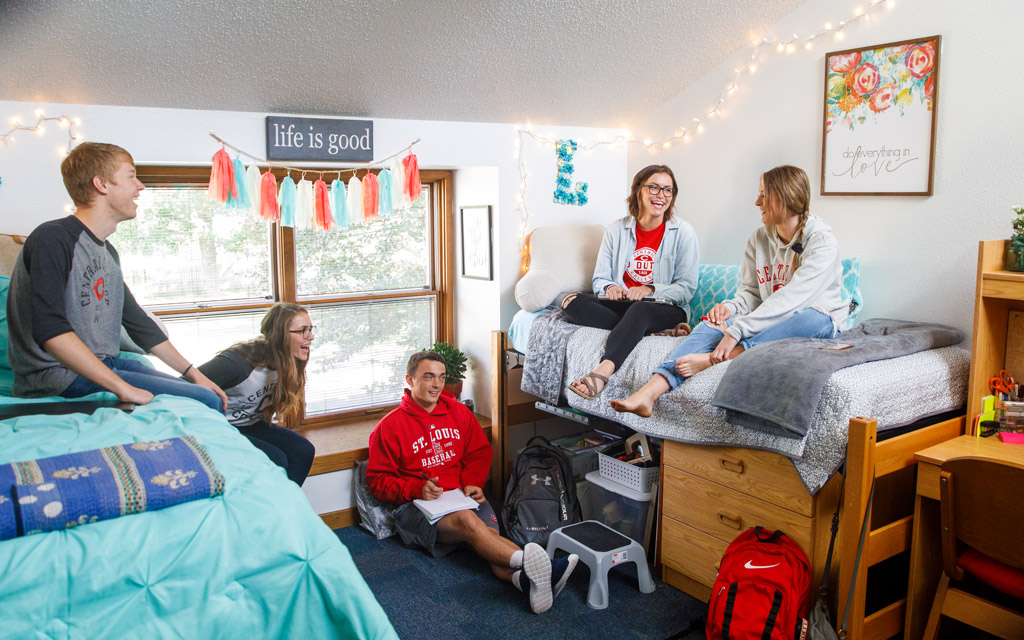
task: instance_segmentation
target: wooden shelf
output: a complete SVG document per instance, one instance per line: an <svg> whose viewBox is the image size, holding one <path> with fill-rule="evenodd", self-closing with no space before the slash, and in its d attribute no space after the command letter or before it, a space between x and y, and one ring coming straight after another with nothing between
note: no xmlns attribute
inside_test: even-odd
<svg viewBox="0 0 1024 640"><path fill-rule="evenodd" d="M1003 269L1003 259L1006 240L979 242L978 265L970 379L968 393L968 427L980 411L981 399L990 393L987 380L1005 366L1008 317L1011 310L1024 310L1024 273L1013 272Z"/></svg>
<svg viewBox="0 0 1024 640"><path fill-rule="evenodd" d="M1024 273L1020 272L1001 270L994 271L984 271L982 275L985 280L1005 280L1007 281L1024 283Z"/></svg>
<svg viewBox="0 0 1024 640"><path fill-rule="evenodd" d="M1024 301L1024 273L1001 270L995 271L983 271L981 275L981 297Z"/></svg>

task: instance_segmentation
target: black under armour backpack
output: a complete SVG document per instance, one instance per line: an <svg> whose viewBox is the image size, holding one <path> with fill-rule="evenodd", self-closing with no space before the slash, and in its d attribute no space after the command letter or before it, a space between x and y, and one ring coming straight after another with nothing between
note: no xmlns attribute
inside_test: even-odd
<svg viewBox="0 0 1024 640"><path fill-rule="evenodd" d="M507 537L521 546L531 542L546 545L551 532L561 527L582 521L581 510L572 476L570 461L564 451L542 436L534 436L516 456L512 473L507 486L501 516Z"/></svg>

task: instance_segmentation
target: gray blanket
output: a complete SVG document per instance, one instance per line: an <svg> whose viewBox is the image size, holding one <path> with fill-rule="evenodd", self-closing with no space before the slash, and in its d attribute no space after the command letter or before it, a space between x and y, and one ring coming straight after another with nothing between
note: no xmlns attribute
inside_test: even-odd
<svg viewBox="0 0 1024 640"><path fill-rule="evenodd" d="M566 351L566 346L571 336L582 327L566 322L564 312L558 310L540 315L534 321L530 331L521 387L523 391L540 397L551 404L558 404L561 389Z"/></svg>
<svg viewBox="0 0 1024 640"><path fill-rule="evenodd" d="M827 382L831 375L840 369L864 363L906 355L956 344L964 339L963 333L955 328L943 325L871 318L834 340L795 338L759 345L735 359L723 377L715 393L712 404L727 411L727 420L733 424L789 438L803 438L807 433ZM840 345L852 345L851 349L833 350Z"/></svg>

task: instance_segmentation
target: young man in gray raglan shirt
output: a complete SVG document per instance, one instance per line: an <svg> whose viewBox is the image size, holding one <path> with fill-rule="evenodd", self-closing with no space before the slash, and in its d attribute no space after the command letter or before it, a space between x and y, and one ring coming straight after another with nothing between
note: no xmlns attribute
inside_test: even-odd
<svg viewBox="0 0 1024 640"><path fill-rule="evenodd" d="M85 142L76 147L60 165L65 185L77 208L73 215L41 224L28 237L12 272L7 308L10 337L7 355L15 375L14 394L21 397L65 396L78 397L102 390L113 392L121 401L143 405L162 393L193 398L223 413L226 402L225 392L189 363L173 346L159 325L144 312L123 281L117 250L106 240L121 222L136 218L136 199L144 186L137 180L133 160L126 150L114 145ZM182 374L183 380L157 371L137 361L118 358L121 325L136 344Z"/></svg>

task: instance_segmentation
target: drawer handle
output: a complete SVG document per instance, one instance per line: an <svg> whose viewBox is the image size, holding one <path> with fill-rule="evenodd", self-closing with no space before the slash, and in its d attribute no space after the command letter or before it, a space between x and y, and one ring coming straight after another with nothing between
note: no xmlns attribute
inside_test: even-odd
<svg viewBox="0 0 1024 640"><path fill-rule="evenodd" d="M717 573L720 569L721 564L721 560L719 560L715 562L714 567Z"/></svg>
<svg viewBox="0 0 1024 640"><path fill-rule="evenodd" d="M724 458L720 458L720 466L727 471L739 474L743 474L745 470L745 466L743 460L729 460Z"/></svg>
<svg viewBox="0 0 1024 640"><path fill-rule="evenodd" d="M725 514L720 511L716 513L720 521L726 525L740 531L742 528L742 518L738 515L736 516Z"/></svg>

